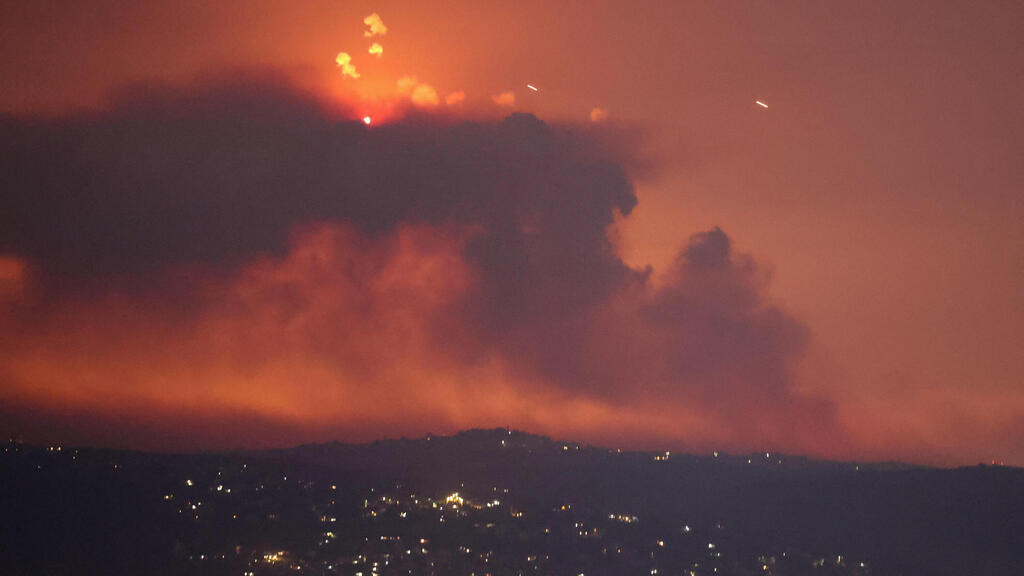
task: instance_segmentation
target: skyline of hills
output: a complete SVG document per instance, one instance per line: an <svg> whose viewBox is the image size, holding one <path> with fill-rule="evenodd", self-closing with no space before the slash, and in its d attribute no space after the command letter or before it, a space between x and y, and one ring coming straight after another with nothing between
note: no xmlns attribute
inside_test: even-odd
<svg viewBox="0 0 1024 576"><path fill-rule="evenodd" d="M6 511L0 536L13 550L0 574L131 573L174 574L279 574L298 569L327 574L468 574L485 568L495 574L616 574L646 572L712 574L1019 574L1024 560L1024 469L991 465L943 469L894 464L828 462L781 454L699 456L598 448L505 429L475 430L452 435L378 441L364 444L325 443L283 450L174 454L8 444L0 461L0 508ZM416 558L402 558L410 539L429 541Z"/></svg>

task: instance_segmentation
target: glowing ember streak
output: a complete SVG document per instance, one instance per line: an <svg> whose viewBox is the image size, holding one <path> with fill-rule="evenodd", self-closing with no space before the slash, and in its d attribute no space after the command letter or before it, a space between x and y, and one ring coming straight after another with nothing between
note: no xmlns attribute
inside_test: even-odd
<svg viewBox="0 0 1024 576"><path fill-rule="evenodd" d="M367 126L371 125L372 121L372 118L368 115L367 115L362 118L362 122Z"/></svg>
<svg viewBox="0 0 1024 576"><path fill-rule="evenodd" d="M527 84L527 87L531 90L535 92L536 92L540 91L534 86L530 84Z"/></svg>
<svg viewBox="0 0 1024 576"><path fill-rule="evenodd" d="M765 103L759 100L758 99L755 103L760 106L767 109L768 107L769 106Z"/></svg>

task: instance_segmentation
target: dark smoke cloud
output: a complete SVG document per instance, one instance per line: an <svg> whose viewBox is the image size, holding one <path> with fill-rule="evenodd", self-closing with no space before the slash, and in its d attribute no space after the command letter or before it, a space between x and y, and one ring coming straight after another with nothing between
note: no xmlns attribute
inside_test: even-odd
<svg viewBox="0 0 1024 576"><path fill-rule="evenodd" d="M186 264L227 270L257 255L282 253L292 226L310 222L345 222L372 236L405 224L458 225L474 230L463 255L480 277L474 292L446 314L437 332L449 354L466 362L498 350L524 379L604 398L665 398L693 404L727 419L736 432L787 439L807 429L791 417L798 411L820 415L809 419L821 430L833 426L831 405L793 392L793 370L808 340L804 326L765 299L765 275L752 260L734 252L729 237L719 228L693 235L663 286L653 287L649 270L635 270L620 260L606 234L617 214L628 215L638 202L624 168L606 151L572 129L550 126L530 115L514 114L497 123L453 123L422 118L368 129L359 122L334 120L316 101L288 89L257 83L238 83L180 92L154 90L138 91L107 111L48 120L7 118L0 121L0 250L29 260L38 286L58 294L117 277L145 284L160 271Z"/></svg>
<svg viewBox="0 0 1024 576"><path fill-rule="evenodd" d="M292 224L313 220L346 220L371 233L389 229L400 223L453 221L480 226L483 233L468 252L486 277L482 307L499 326L527 315L559 314L600 298L631 273L614 255L604 234L616 211L628 214L637 201L623 169L601 158L570 134L554 131L533 116L514 113L498 125L408 123L367 129L359 123L331 121L313 101L275 87L232 85L191 94L140 93L104 114L32 123L9 119L2 124L4 212L0 217L0 248L32 259L48 277L81 279L155 271L170 264L193 263L236 264L256 252L280 252Z"/></svg>

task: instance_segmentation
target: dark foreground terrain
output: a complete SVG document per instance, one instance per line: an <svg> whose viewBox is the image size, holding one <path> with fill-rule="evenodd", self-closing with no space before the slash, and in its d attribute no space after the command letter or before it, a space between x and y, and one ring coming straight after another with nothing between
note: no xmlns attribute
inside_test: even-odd
<svg viewBox="0 0 1024 576"><path fill-rule="evenodd" d="M8 444L0 455L0 575L92 574L333 575L688 575L839 575L1024 574L1024 469L982 466L952 470L823 462L775 454L695 456L628 452L583 446L507 430L474 430L454 436L378 442L366 445L324 444L274 452L174 455Z"/></svg>

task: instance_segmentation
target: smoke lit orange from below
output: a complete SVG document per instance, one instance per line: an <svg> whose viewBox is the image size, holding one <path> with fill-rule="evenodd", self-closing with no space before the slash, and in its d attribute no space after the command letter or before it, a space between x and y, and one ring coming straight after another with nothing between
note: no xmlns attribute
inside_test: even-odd
<svg viewBox="0 0 1024 576"><path fill-rule="evenodd" d="M19 326L16 339L6 327L0 356L0 369L9 376L2 388L7 397L42 411L60 406L76 418L134 418L148 413L145 426L166 435L186 412L210 437L193 437L180 447L238 442L237 434L217 433L217 420L237 420L250 445L285 445L309 440L311 434L329 440L341 433L358 440L402 433L445 432L502 422L549 433L580 435L620 442L655 436L668 438L701 425L700 417L684 412L652 414L648 406L617 406L514 379L498 355L482 358L470 364L453 361L430 339L431 325L459 295L474 288L474 274L460 256L468 230L407 225L381 238L368 238L343 225L323 224L297 229L287 255L253 260L228 277L208 276L194 269L168 273L196 294L190 314L160 303L160 298L114 292L95 301L68 300L37 326ZM277 437L281 430L302 430L291 437Z"/></svg>

